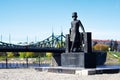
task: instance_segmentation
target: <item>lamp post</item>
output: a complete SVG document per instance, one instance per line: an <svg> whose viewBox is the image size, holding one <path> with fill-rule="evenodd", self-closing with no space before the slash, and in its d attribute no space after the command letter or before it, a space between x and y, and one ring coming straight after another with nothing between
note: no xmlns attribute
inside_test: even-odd
<svg viewBox="0 0 120 80"><path fill-rule="evenodd" d="M1 43L2 41L2 33L1 35Z"/></svg>
<svg viewBox="0 0 120 80"><path fill-rule="evenodd" d="M39 54L39 68L40 66L40 52Z"/></svg>
<svg viewBox="0 0 120 80"><path fill-rule="evenodd" d="M8 61L7 52L6 55L6 68L8 68Z"/></svg>
<svg viewBox="0 0 120 80"><path fill-rule="evenodd" d="M11 35L9 33L9 43L11 43Z"/></svg>
<svg viewBox="0 0 120 80"><path fill-rule="evenodd" d="M28 44L28 35L27 37L27 46Z"/></svg>

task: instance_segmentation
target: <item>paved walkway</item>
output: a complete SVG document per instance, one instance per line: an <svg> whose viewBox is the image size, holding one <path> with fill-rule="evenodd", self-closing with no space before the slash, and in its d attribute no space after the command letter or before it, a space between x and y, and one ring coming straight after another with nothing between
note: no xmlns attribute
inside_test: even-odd
<svg viewBox="0 0 120 80"><path fill-rule="evenodd" d="M120 80L120 73L116 74L105 74L95 75L83 76L71 74L61 74L55 73L41 72L37 71L33 69L0 69L0 80Z"/></svg>

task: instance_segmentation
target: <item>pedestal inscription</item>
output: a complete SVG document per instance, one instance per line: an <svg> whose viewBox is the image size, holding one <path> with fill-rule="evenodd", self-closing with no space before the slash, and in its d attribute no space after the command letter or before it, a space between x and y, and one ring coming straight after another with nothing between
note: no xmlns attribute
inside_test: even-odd
<svg viewBox="0 0 120 80"><path fill-rule="evenodd" d="M61 54L61 65L64 67L77 67L81 68L79 67L84 68L96 68L96 59L95 54L92 54L88 53L90 54L82 52L77 53L73 52L75 53L65 53Z"/></svg>

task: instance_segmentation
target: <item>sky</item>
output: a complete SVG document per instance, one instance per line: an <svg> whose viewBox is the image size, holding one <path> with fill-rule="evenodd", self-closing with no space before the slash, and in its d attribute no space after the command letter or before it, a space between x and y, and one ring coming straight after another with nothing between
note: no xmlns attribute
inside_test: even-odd
<svg viewBox="0 0 120 80"><path fill-rule="evenodd" d="M86 32L92 32L92 39L106 39L106 40L110 39L116 40L120 40L120 0L0 0L0 36L1 34L0 40L4 41L2 42L7 42L16 43L29 41L28 42L36 41L40 41L45 39L51 35L53 31L55 35L60 35L62 31L64 34L64 35L69 33L69 29L71 26L72 17L71 17L73 12L77 12L78 14L78 19L81 20Z"/></svg>

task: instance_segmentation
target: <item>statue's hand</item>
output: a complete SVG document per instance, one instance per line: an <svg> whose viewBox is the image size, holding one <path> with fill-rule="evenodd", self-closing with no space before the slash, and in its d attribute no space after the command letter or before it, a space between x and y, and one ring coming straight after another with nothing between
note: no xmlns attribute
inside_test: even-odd
<svg viewBox="0 0 120 80"><path fill-rule="evenodd" d="M70 27L69 32L71 35L71 29Z"/></svg>
<svg viewBox="0 0 120 80"><path fill-rule="evenodd" d="M83 43L85 43L85 40L86 36L85 32L83 32Z"/></svg>
<svg viewBox="0 0 120 80"><path fill-rule="evenodd" d="M85 38L85 34L86 35L84 31L83 33L83 38Z"/></svg>

